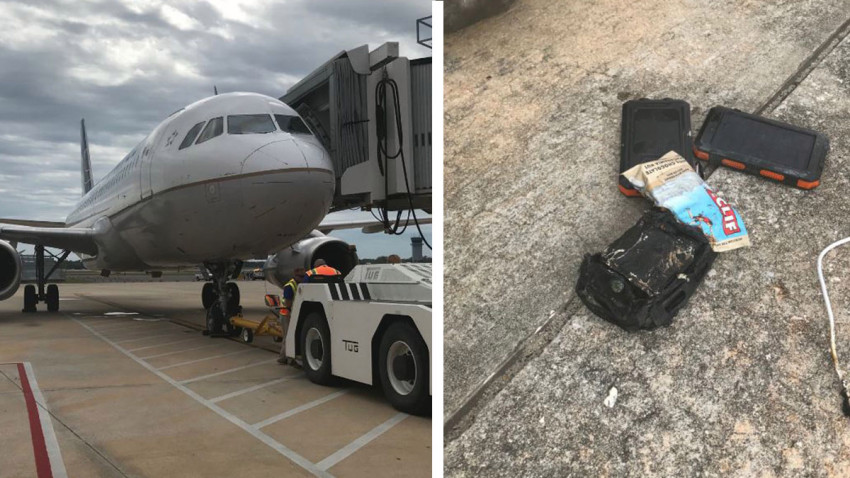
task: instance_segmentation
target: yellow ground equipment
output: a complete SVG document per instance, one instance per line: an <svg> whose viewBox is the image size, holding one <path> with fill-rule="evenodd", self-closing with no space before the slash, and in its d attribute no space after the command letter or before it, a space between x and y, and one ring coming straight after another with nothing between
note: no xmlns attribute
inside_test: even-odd
<svg viewBox="0 0 850 478"><path fill-rule="evenodd" d="M233 326L241 329L240 336L245 343L251 343L255 336L260 336L265 335L272 336L275 342L281 342L283 339L283 333L280 327L279 320L280 314L288 313L287 309L281 305L279 296L268 294L265 297L265 304L274 311L268 314L259 322L252 321L244 318L241 313L230 318L230 321Z"/></svg>

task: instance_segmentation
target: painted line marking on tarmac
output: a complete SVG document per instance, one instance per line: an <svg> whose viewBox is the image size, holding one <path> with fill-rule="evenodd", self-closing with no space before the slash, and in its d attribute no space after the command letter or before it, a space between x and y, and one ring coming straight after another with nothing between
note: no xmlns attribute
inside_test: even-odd
<svg viewBox="0 0 850 478"><path fill-rule="evenodd" d="M205 361L220 358L241 354L252 351L252 349L248 349L213 356L186 361L157 368L157 370L164 370Z"/></svg>
<svg viewBox="0 0 850 478"><path fill-rule="evenodd" d="M346 394L349 390L342 390L330 394L313 401L279 414L257 423L252 426L258 430L274 423L315 407Z"/></svg>
<svg viewBox="0 0 850 478"><path fill-rule="evenodd" d="M225 400L261 389L269 386L288 381L301 378L303 378L297 375L292 375L294 376L285 377L273 380L236 391L210 399L210 402L214 403L218 403Z"/></svg>
<svg viewBox="0 0 850 478"><path fill-rule="evenodd" d="M85 328L93 334L149 371L222 417L240 428L315 476L331 478L332 475L318 468L309 460L275 440L267 434L255 429L249 424L226 410L204 398L181 383L175 380L166 374L157 370L151 365L136 356L126 349L91 328L75 318L65 315ZM268 362L259 362L254 365Z"/></svg>
<svg viewBox="0 0 850 478"><path fill-rule="evenodd" d="M31 435L36 464L37 478L67 478L67 473L49 413L46 407L46 403L38 385L33 369L29 362L17 363L18 371L29 417Z"/></svg>
<svg viewBox="0 0 850 478"><path fill-rule="evenodd" d="M106 325L92 327L101 332L124 329L129 327L133 325L143 325L140 323L128 321L119 324L112 321ZM144 330L144 327L136 327L137 330ZM136 330L128 330L128 332Z"/></svg>
<svg viewBox="0 0 850 478"><path fill-rule="evenodd" d="M123 320L119 324L116 320L110 321L106 325L93 327L100 332L103 332L109 330L119 330L123 328L127 328L129 332L134 332L144 330L152 324L163 325L177 325L171 322L144 322L130 319L128 320ZM131 329L129 328L132 326L138 326Z"/></svg>
<svg viewBox="0 0 850 478"><path fill-rule="evenodd" d="M193 340L198 337L192 337L194 338L189 338L175 341L158 344L131 349L128 350L128 352L133 352L159 347L180 343L189 341Z"/></svg>
<svg viewBox="0 0 850 478"><path fill-rule="evenodd" d="M162 353L148 356L139 357L144 360L148 360L154 358L178 354L185 352L197 350L216 346L218 344L208 344L210 345L205 345L188 349L183 349L175 351Z"/></svg>
<svg viewBox="0 0 850 478"><path fill-rule="evenodd" d="M408 417L409 415L405 413L399 413L360 437L359 437L347 445L316 464L318 468L325 471L329 469L354 453Z"/></svg>
<svg viewBox="0 0 850 478"><path fill-rule="evenodd" d="M148 336L116 341L114 342L118 344L125 343L127 343L142 340L153 338L169 336L173 336L175 334L171 333L166 333L168 334L161 334Z"/></svg>
<svg viewBox="0 0 850 478"><path fill-rule="evenodd" d="M276 362L277 358L264 361L258 362L230 369L201 376L183 380L179 382L182 385L184 385L202 380L226 374L233 372L243 370L255 366L269 363Z"/></svg>

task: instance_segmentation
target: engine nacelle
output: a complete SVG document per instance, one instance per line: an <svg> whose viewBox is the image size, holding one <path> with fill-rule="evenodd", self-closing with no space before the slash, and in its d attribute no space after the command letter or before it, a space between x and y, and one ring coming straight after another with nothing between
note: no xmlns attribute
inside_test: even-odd
<svg viewBox="0 0 850 478"><path fill-rule="evenodd" d="M4 241L0 241L0 300L7 299L16 293L20 285L22 270L22 263L21 258L16 249L10 244Z"/></svg>
<svg viewBox="0 0 850 478"><path fill-rule="evenodd" d="M293 277L293 273L296 268L310 269L315 260L322 259L330 266L340 271L343 275L347 275L358 263L359 259L356 252L349 244L342 240L326 236L318 231L313 231L309 236L269 257L263 267L265 278L269 282L281 288Z"/></svg>

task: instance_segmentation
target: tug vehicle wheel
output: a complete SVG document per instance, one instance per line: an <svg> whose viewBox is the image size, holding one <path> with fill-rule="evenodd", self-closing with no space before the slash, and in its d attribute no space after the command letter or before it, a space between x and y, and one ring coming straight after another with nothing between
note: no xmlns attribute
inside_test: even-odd
<svg viewBox="0 0 850 478"><path fill-rule="evenodd" d="M397 409L404 412L419 415L425 415L430 414L431 406L431 397L429 391L429 363L427 347L418 332L405 322L396 322L389 327L381 338L378 358L380 379L384 393L388 401Z"/></svg>
<svg viewBox="0 0 850 478"><path fill-rule="evenodd" d="M317 312L311 312L305 320L301 335L301 348L304 358L304 372L312 382L323 385L328 385L332 384L331 365L330 334L328 325L324 317Z"/></svg>

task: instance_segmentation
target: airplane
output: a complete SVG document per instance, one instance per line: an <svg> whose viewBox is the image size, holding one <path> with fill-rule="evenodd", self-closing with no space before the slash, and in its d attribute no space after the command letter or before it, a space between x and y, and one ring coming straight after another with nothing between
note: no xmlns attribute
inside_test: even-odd
<svg viewBox="0 0 850 478"><path fill-rule="evenodd" d="M321 224L331 206L335 189L335 175L329 154L295 110L275 98L259 94L238 92L215 95L188 105L167 117L96 184L93 180L85 124L81 119L81 160L83 196L64 222L11 219L0 219L0 301L10 297L18 290L22 267L16 243L35 244L37 281L24 287L24 312L35 312L37 302L45 302L50 312L59 311L58 285L45 285L53 271L44 272L44 247L63 249L59 263L74 251L87 267L108 276L111 271L149 271L155 278L165 269L204 265L213 280L205 283L200 297L207 312L207 330L213 335L233 333L227 318L234 313L240 302L238 285L228 281L239 274L244 259L265 258L274 252L281 263L309 265L319 257L345 274L357 264L356 252L346 242L323 235ZM338 221L328 228L341 229L347 225ZM352 222L349 227L361 227L363 222Z"/></svg>

